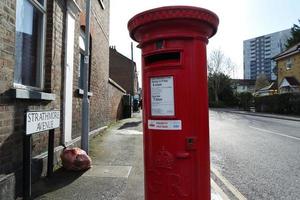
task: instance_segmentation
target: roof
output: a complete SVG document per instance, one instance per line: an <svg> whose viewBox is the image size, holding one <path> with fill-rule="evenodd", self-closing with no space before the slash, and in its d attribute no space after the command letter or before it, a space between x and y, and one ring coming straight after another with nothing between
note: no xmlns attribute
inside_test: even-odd
<svg viewBox="0 0 300 200"><path fill-rule="evenodd" d="M276 82L272 82L271 84L258 90L258 91L262 91L275 90L277 89L277 84L274 83Z"/></svg>
<svg viewBox="0 0 300 200"><path fill-rule="evenodd" d="M283 81L286 80L289 84L291 86L299 86L300 85L296 78L292 77L286 77L282 80L281 84L282 86Z"/></svg>
<svg viewBox="0 0 300 200"><path fill-rule="evenodd" d="M276 60L280 60L281 59L292 55L296 53L300 52L300 42L290 48L277 55L272 58L272 59Z"/></svg>

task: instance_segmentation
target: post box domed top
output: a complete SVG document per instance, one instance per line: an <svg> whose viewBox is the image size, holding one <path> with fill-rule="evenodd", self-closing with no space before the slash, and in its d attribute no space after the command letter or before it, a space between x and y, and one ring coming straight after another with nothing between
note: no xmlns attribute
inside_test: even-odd
<svg viewBox="0 0 300 200"><path fill-rule="evenodd" d="M208 25L208 28L211 29L210 34L205 36L209 38L216 33L219 22L218 16L214 13L206 9L198 7L186 6L168 6L164 7L161 7L145 11L136 15L128 21L128 29L130 33L131 38L138 41L135 35L138 30L142 27L158 22L162 22L178 20L184 20L193 21L199 24L204 24Z"/></svg>

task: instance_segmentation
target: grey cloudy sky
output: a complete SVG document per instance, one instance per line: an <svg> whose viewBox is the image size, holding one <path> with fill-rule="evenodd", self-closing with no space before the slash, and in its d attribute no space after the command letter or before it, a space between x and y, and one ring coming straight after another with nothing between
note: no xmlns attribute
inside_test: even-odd
<svg viewBox="0 0 300 200"><path fill-rule="evenodd" d="M214 0L141 0L131 0L127 1L119 0L110 0L110 45L114 45L118 51L128 57L130 57L130 44L132 40L130 39L127 28L127 23L131 17L138 13L152 8L171 5L188 5L202 7L210 10L214 12L219 16L220 22L219 28L217 33L210 41L208 45L208 52L219 47L228 57L230 57L237 66L235 70L234 78L243 78L243 40L267 34L285 29L291 28L293 24L297 23L300 18L300 0ZM134 47L134 59L137 64L139 73L141 71L140 66L140 50Z"/></svg>

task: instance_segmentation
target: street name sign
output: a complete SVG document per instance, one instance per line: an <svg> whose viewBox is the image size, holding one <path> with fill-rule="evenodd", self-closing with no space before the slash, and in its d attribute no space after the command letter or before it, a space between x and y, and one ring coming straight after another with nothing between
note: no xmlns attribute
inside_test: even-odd
<svg viewBox="0 0 300 200"><path fill-rule="evenodd" d="M49 111L41 111L27 112L26 115L26 135L30 135L31 134L40 132L57 128L60 126L60 111L58 110L53 110Z"/></svg>

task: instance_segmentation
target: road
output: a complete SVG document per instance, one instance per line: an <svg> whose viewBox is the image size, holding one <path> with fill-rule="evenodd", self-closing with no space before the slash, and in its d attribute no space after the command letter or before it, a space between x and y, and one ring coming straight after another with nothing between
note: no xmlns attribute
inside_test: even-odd
<svg viewBox="0 0 300 200"><path fill-rule="evenodd" d="M211 162L213 167L239 191L242 195L248 199L279 199L290 200L300 199L300 122L262 117L237 114L214 110L210 110L210 131L211 153Z"/></svg>

